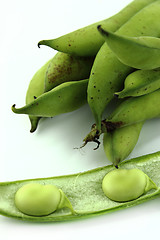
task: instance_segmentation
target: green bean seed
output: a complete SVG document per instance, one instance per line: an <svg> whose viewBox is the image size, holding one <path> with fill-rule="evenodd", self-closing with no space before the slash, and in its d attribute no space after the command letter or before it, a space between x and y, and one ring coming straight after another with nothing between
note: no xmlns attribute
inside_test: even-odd
<svg viewBox="0 0 160 240"><path fill-rule="evenodd" d="M121 202L130 201L136 199L145 193L152 189L157 189L157 187L155 183L142 171L138 169L134 168L135 169L116 169L112 171L109 172L104 178L102 184L102 188L104 192L107 197L114 201Z"/></svg>
<svg viewBox="0 0 160 240"><path fill-rule="evenodd" d="M62 208L67 206L68 207L73 211L73 210L69 201L66 197L61 196L65 194L55 186L53 185L44 185L37 183L29 183L31 184L26 184L19 188L15 195L15 204L16 206L22 213L33 216L43 216L48 215L56 211L57 209Z"/></svg>

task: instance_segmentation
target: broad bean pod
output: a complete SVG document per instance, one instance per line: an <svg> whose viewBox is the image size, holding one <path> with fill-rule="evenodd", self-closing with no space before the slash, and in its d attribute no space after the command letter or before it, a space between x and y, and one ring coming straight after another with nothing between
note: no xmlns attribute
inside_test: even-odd
<svg viewBox="0 0 160 240"><path fill-rule="evenodd" d="M47 69L44 84L44 91L46 92L61 84L65 82L72 81L77 81L89 78L90 73L94 59L94 57L75 57L66 53L58 52L50 62Z"/></svg>
<svg viewBox="0 0 160 240"><path fill-rule="evenodd" d="M47 69L49 64L51 60L50 60L40 68L34 75L29 84L26 95L26 104L28 104L34 100L34 98L38 97L39 96L44 93L44 82ZM30 132L34 132L37 128L40 118L35 116L29 116L30 121L31 125L31 127Z"/></svg>
<svg viewBox="0 0 160 240"><path fill-rule="evenodd" d="M102 27L100 26L98 29L110 48L121 62L128 66L139 69L146 70L154 69L160 67L160 57L159 59L160 51L160 39L155 37L148 36L132 37L128 37L117 34L110 32Z"/></svg>
<svg viewBox="0 0 160 240"><path fill-rule="evenodd" d="M138 141L141 130L144 122L140 122L140 123L133 124L119 129L117 129L111 132L104 133L103 140L103 145L104 151L109 161L111 161L115 167L119 167L117 166L125 159L126 159L133 150Z"/></svg>
<svg viewBox="0 0 160 240"><path fill-rule="evenodd" d="M120 91L123 85L124 80L134 69L121 63L107 45L105 42L97 54L92 68L89 80L88 89L88 102L94 116L96 122L97 128L100 132L102 116L107 105L113 98L115 92ZM157 37L160 35L160 27L159 23L160 19L160 1L157 1L149 5L144 8L136 14L121 27L116 33L120 35L129 36L147 36L145 35Z"/></svg>
<svg viewBox="0 0 160 240"><path fill-rule="evenodd" d="M35 222L52 222L72 220L80 219L105 214L109 212L131 207L152 199L154 199L160 196L160 177L159 173L160 169L160 152L156 152L148 155L146 155L122 162L119 167L123 169L131 169L136 168L144 172L157 185L157 189L153 189L145 193L134 200L126 202L117 202L110 199L104 194L102 187L102 182L107 173L108 173L116 168L112 165L110 165L90 170L86 172L69 175L46 178L32 179L9 182L1 182L0 185L0 214L9 217L14 218L19 220ZM31 184L29 183L47 184L54 185L58 188L62 189L71 202L76 214L72 213L69 208L60 209L46 216L33 216L27 215L18 210L15 204L15 192L26 184Z"/></svg>
<svg viewBox="0 0 160 240"><path fill-rule="evenodd" d="M14 104L12 107L12 110L14 113L31 115L39 117L51 117L64 113L70 112L75 110L83 105L87 102L87 93L88 79L84 79L86 80L67 82L62 84L54 88L50 91L43 94L27 105L21 108L16 108Z"/></svg>
<svg viewBox="0 0 160 240"><path fill-rule="evenodd" d="M55 49L59 51L79 56L95 56L100 48L104 42L104 40L98 33L96 29L98 24L103 24L103 26L113 32L117 30L135 14L150 3L155 2L155 0L135 0L132 2L123 9L120 12L109 18L95 23L67 34L58 38L54 39L46 40L41 40L38 44L39 48L41 44L42 45L45 45Z"/></svg>
<svg viewBox="0 0 160 240"><path fill-rule="evenodd" d="M26 94L26 104L28 104L41 95L45 92L46 92L61 84L62 83L70 81L76 81L88 78L91 70L91 68L93 61L93 57L84 58L80 57L74 57L64 53L58 52L56 55L37 71L31 80ZM31 128L30 132L34 132L37 128L40 117L33 116L29 116L31 124Z"/></svg>
<svg viewBox="0 0 160 240"><path fill-rule="evenodd" d="M124 83L124 88L122 91L114 93L119 98L123 98L132 96L136 97L137 96L141 96L152 92L160 88L160 69L158 68L159 69L149 70L138 70L128 75Z"/></svg>
<svg viewBox="0 0 160 240"><path fill-rule="evenodd" d="M160 116L160 89L148 94L134 98L134 97L127 99L119 105L107 119L102 121L103 129L104 132L109 132L117 128L120 128L126 126L143 121L150 119L157 118Z"/></svg>

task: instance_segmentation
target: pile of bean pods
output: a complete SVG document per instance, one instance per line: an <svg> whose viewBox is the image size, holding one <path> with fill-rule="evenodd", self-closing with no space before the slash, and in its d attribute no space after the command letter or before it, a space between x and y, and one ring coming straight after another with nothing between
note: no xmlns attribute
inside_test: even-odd
<svg viewBox="0 0 160 240"><path fill-rule="evenodd" d="M28 114L31 122L31 132L35 132L40 118L45 117L51 117L77 109L87 102L93 114L95 121L90 133L84 139L84 145L92 140L99 145L99 138L101 134L104 134L103 142L104 150L108 159L116 166L128 156L134 148L145 120L158 117L160 113L160 60L159 56L160 50L160 27L159 23L160 17L160 1L146 0L135 0L117 14L110 18L75 31L55 39L40 41L37 46L46 45L57 50L57 54L43 66L39 69L30 82L26 96L26 105L21 108L16 108L14 104L12 109L15 113L22 114ZM113 113L104 120L104 111L107 111L108 104L113 98L117 98L118 106Z"/></svg>
<svg viewBox="0 0 160 240"><path fill-rule="evenodd" d="M160 60L159 56L160 50L160 0L134 0L118 13L110 18L77 30L55 39L39 41L38 46L45 45L57 50L56 55L37 71L30 82L26 96L26 106L17 109L15 104L11 107L14 113L28 115L31 123L31 133L36 130L40 119L46 117L53 117L60 114L70 112L80 108L83 104L88 103L96 122L91 126L91 130L84 139L83 147L89 142L95 142L99 145L99 137L103 133L103 146L107 157L113 165L84 173L47 179L34 179L0 184L0 192L3 196L0 201L0 213L4 215L34 221L57 221L83 217L98 214L117 209L131 206L160 195L160 180L159 176L160 164L160 152L128 161L124 161L134 148L137 142L143 125L146 120L160 117ZM112 99L116 98L117 106L113 112L106 119L103 115Z"/></svg>

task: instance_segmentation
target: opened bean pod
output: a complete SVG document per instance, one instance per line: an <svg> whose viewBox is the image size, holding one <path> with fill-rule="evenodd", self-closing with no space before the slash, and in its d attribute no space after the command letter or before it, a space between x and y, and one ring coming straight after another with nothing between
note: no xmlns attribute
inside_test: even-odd
<svg viewBox="0 0 160 240"><path fill-rule="evenodd" d="M0 191L1 195L0 202L0 214L8 217L35 222L53 222L78 219L99 215L100 215L117 210L131 207L160 196L160 179L159 175L160 167L160 152L155 153L125 161L120 164L120 169L115 171L115 167L111 165L106 166L90 170L91 171L64 176L59 176L48 178L24 180L11 182L4 182L0 183ZM62 208L57 208L61 193L58 189L61 189L68 198L67 204L61 204ZM107 196L109 190L109 198L105 195L104 191L107 186ZM115 188L117 183L120 189ZM114 195L114 200L109 199ZM68 205L68 199L72 206ZM105 182L107 177L109 181ZM127 180L130 186L126 184ZM128 187L131 190L128 192ZM112 189L110 184L114 187ZM33 195L33 194L35 194L35 200ZM66 203L66 197L64 197L65 201Z"/></svg>

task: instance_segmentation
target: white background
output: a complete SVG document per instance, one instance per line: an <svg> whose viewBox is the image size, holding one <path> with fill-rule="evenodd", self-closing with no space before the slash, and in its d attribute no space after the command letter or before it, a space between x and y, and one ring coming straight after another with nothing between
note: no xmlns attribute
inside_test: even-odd
<svg viewBox="0 0 160 240"><path fill-rule="evenodd" d="M26 91L30 80L35 72L49 59L57 52L43 45L40 49L36 46L39 40L50 38L54 38L87 25L106 18L113 15L125 6L130 0L119 1L97 0L87 1L61 0L57 1L45 0L29 0L25 1L15 0L6 0L1 2L0 13L0 112L0 138L1 142L0 161L0 182L7 181L31 178L55 176L80 172L109 164L109 162L104 154L102 144L97 151L93 151L94 144L90 144L81 150L76 150L72 148L80 146L85 135L89 132L94 120L90 110L87 105L72 113L62 115L54 118L41 121L37 131L31 135L30 131L30 124L27 116L13 114L10 108L15 102L19 108L24 105ZM95 239L138 239L142 238L147 240L159 235L160 209L160 200L156 199L129 209L123 210L97 217L69 222L55 223L31 223L19 221L0 216L0 239L4 240L13 239L49 239L64 240ZM129 157L130 158L153 152L159 151L160 139L160 119L146 122L143 128L138 142L135 148Z"/></svg>

